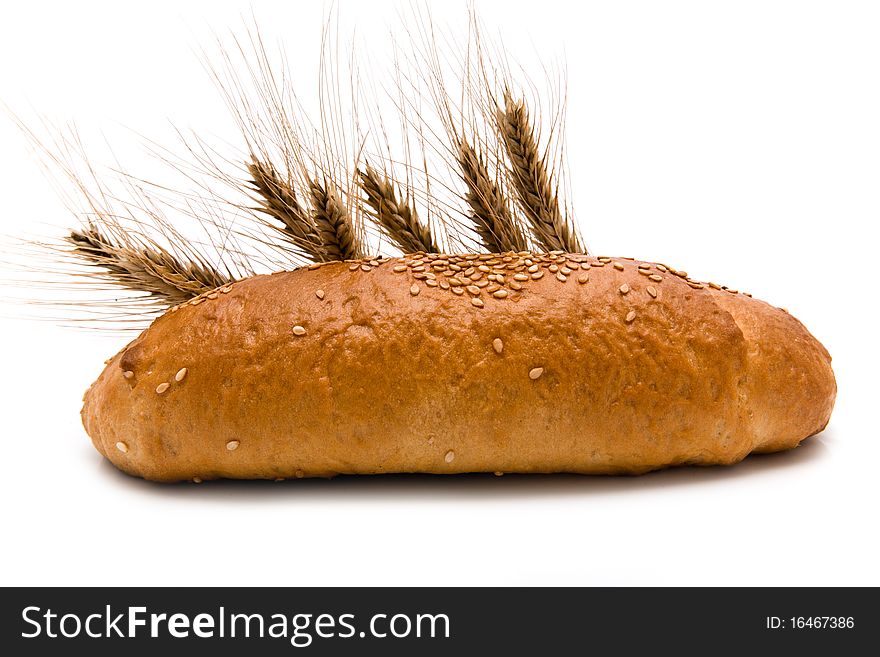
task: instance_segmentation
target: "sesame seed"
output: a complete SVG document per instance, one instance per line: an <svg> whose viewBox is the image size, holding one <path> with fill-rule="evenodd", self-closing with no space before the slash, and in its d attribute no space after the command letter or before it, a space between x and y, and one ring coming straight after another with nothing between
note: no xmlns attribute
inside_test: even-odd
<svg viewBox="0 0 880 657"><path fill-rule="evenodd" d="M202 479L199 477L197 476L192 478L192 482L195 484L199 484L202 483Z"/></svg>
<svg viewBox="0 0 880 657"><path fill-rule="evenodd" d="M449 290L451 286L449 282L445 279L441 279L438 284L441 289L445 290Z"/></svg>
<svg viewBox="0 0 880 657"><path fill-rule="evenodd" d="M535 264L532 265L528 267L528 272L533 273L537 272L539 269L539 265Z"/></svg>
<svg viewBox="0 0 880 657"><path fill-rule="evenodd" d="M560 273L564 275L568 275L571 273L571 269L565 266L564 266L560 269Z"/></svg>
<svg viewBox="0 0 880 657"><path fill-rule="evenodd" d="M475 296L476 296L480 295L481 291L479 287L475 285L470 285L466 287L466 289L469 293Z"/></svg>
<svg viewBox="0 0 880 657"><path fill-rule="evenodd" d="M168 390L170 386L170 384L166 382L162 382L164 383L159 384L155 390L156 394L161 394Z"/></svg>
<svg viewBox="0 0 880 657"><path fill-rule="evenodd" d="M362 264L361 266L360 264L360 269L365 272L367 272L371 271L371 269L370 265L366 264Z"/></svg>
<svg viewBox="0 0 880 657"><path fill-rule="evenodd" d="M432 279L425 280L425 284L429 287L437 287L438 285L437 281Z"/></svg>
<svg viewBox="0 0 880 657"><path fill-rule="evenodd" d="M619 271L623 271L624 270L624 266L620 263L618 262L614 262L613 265L614 268Z"/></svg>
<svg viewBox="0 0 880 657"><path fill-rule="evenodd" d="M590 267L591 266L589 262L581 262L580 264L580 268L584 270L588 270Z"/></svg>
<svg viewBox="0 0 880 657"><path fill-rule="evenodd" d="M491 284L493 285L489 285L485 288L486 292L492 294L497 291L501 289L501 286L497 284Z"/></svg>
<svg viewBox="0 0 880 657"><path fill-rule="evenodd" d="M471 300L472 305L473 305L477 307L484 307L484 304L482 300L476 297L472 297Z"/></svg>
<svg viewBox="0 0 880 657"><path fill-rule="evenodd" d="M461 287L455 286L457 287L452 287L451 290L454 294L458 295L462 295L464 293L464 289Z"/></svg>
<svg viewBox="0 0 880 657"><path fill-rule="evenodd" d="M512 281L509 285L510 289L518 291L523 289L523 286L519 283L515 281Z"/></svg>
<svg viewBox="0 0 880 657"><path fill-rule="evenodd" d="M493 292L493 297L501 299L505 298L509 295L507 291L503 289L496 290L498 291Z"/></svg>
<svg viewBox="0 0 880 657"><path fill-rule="evenodd" d="M653 298L657 298L657 289L652 286L648 286L646 289L647 293Z"/></svg>
<svg viewBox="0 0 880 657"><path fill-rule="evenodd" d="M649 275L649 279L656 282L659 282L663 280L661 276L656 274Z"/></svg>
<svg viewBox="0 0 880 657"><path fill-rule="evenodd" d="M721 288L721 286L713 282L709 282L708 284L710 288L718 290L722 289Z"/></svg>
<svg viewBox="0 0 880 657"><path fill-rule="evenodd" d="M211 292L206 295L207 300L208 299L213 300L218 298L220 293L216 292Z"/></svg>
<svg viewBox="0 0 880 657"><path fill-rule="evenodd" d="M410 293L412 296L416 296L419 294L420 290L419 286L415 284L413 284L410 289Z"/></svg>
<svg viewBox="0 0 880 657"><path fill-rule="evenodd" d="M531 278L534 280L538 280L544 276L544 272L542 271L538 271L536 272L531 274Z"/></svg>
<svg viewBox="0 0 880 657"><path fill-rule="evenodd" d="M561 282L566 282L567 278L563 273L559 272L558 274L557 272L555 278Z"/></svg>
<svg viewBox="0 0 880 657"><path fill-rule="evenodd" d="M630 290L629 284L625 283L619 287L620 294L627 295Z"/></svg>
<svg viewBox="0 0 880 657"><path fill-rule="evenodd" d="M591 264L592 267L603 267L605 266L605 262L601 261L599 261Z"/></svg>
<svg viewBox="0 0 880 657"><path fill-rule="evenodd" d="M175 381L178 382L182 381L186 376L188 372L188 368L184 367L179 370L175 375Z"/></svg>
<svg viewBox="0 0 880 657"><path fill-rule="evenodd" d="M695 282L687 281L687 283L691 288L696 289L704 289L704 286L700 284Z"/></svg>
<svg viewBox="0 0 880 657"><path fill-rule="evenodd" d="M641 265L639 269L638 268L638 273L643 275L650 276L652 272L648 269L644 268L643 269Z"/></svg>
<svg viewBox="0 0 880 657"><path fill-rule="evenodd" d="M529 276L525 274L518 273L513 276L514 281L525 281L529 280Z"/></svg>
<svg viewBox="0 0 880 657"><path fill-rule="evenodd" d="M636 317L636 310L632 310L626 315L625 320L627 323L631 323Z"/></svg>
<svg viewBox="0 0 880 657"><path fill-rule="evenodd" d="M370 260L369 263L371 266L375 267L379 265L379 262L374 259L372 260Z"/></svg>
<svg viewBox="0 0 880 657"><path fill-rule="evenodd" d="M407 267L404 265L397 265L393 267L393 271L396 273L401 273L405 271L406 271Z"/></svg>
<svg viewBox="0 0 880 657"><path fill-rule="evenodd" d="M300 325L296 325L292 328L292 332L297 336L302 336L306 334L306 329Z"/></svg>
<svg viewBox="0 0 880 657"><path fill-rule="evenodd" d="M532 380L537 380L543 374L544 368L542 367L537 367L529 370L529 378Z"/></svg>
<svg viewBox="0 0 880 657"><path fill-rule="evenodd" d="M504 475L504 473L500 471L493 472L496 477L500 477Z"/></svg>
<svg viewBox="0 0 880 657"><path fill-rule="evenodd" d="M590 277L586 274L582 274L577 279L579 284L584 284L588 282L589 278Z"/></svg>
<svg viewBox="0 0 880 657"><path fill-rule="evenodd" d="M124 442L120 441L115 443L115 445L118 450L123 453L127 453L129 450L128 445Z"/></svg>
<svg viewBox="0 0 880 657"><path fill-rule="evenodd" d="M304 476L304 472L301 470L297 470L295 473L296 478L303 478Z"/></svg>
<svg viewBox="0 0 880 657"><path fill-rule="evenodd" d="M325 294L323 290L319 289L315 291L315 294L317 298L322 300L325 298Z"/></svg>
<svg viewBox="0 0 880 657"><path fill-rule="evenodd" d="M603 263L610 263L612 259L610 257L606 257L602 256L604 257L598 257L598 261Z"/></svg>
<svg viewBox="0 0 880 657"><path fill-rule="evenodd" d="M358 269L359 267L359 265L355 264L349 266L349 271L354 271Z"/></svg>
<svg viewBox="0 0 880 657"><path fill-rule="evenodd" d="M501 354L504 348L503 341L499 338L495 338L493 341L493 348L496 353Z"/></svg>
<svg viewBox="0 0 880 657"><path fill-rule="evenodd" d="M195 306L200 305L198 304L204 303L205 299L201 297L197 298L196 298L191 301L190 300L190 305Z"/></svg>
<svg viewBox="0 0 880 657"><path fill-rule="evenodd" d="M123 377L127 379L129 379L133 378L134 374L134 372L129 370L127 370L123 372Z"/></svg>
<svg viewBox="0 0 880 657"><path fill-rule="evenodd" d="M445 455L444 459L446 463L450 463L454 460L455 456L455 454L453 450L449 450Z"/></svg>
<svg viewBox="0 0 880 657"><path fill-rule="evenodd" d="M648 264L644 264L644 263L638 265L638 269L641 270L646 269L650 269L650 265Z"/></svg>
<svg viewBox="0 0 880 657"><path fill-rule="evenodd" d="M236 440L231 440L226 443L226 449L230 451L234 451L235 450L239 447L240 443L240 441Z"/></svg>
<svg viewBox="0 0 880 657"><path fill-rule="evenodd" d="M321 266L321 264L320 263L316 263L308 266L308 270L315 270L320 268Z"/></svg>
<svg viewBox="0 0 880 657"><path fill-rule="evenodd" d="M478 271L485 273L489 273L491 271L489 267L485 265L481 265L477 267Z"/></svg>

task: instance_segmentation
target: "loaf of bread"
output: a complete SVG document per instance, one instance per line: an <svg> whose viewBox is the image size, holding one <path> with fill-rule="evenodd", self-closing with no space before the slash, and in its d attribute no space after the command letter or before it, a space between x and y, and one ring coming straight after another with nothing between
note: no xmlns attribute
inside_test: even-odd
<svg viewBox="0 0 880 657"><path fill-rule="evenodd" d="M637 473L680 464L733 464L751 453L791 449L827 425L837 391L828 353L797 319L780 309L718 285L693 281L684 273L662 264L554 252L452 255L424 254L325 264L237 281L168 311L110 361L84 398L83 422L98 451L126 473L158 481L228 478L284 478L403 472L442 473Z"/></svg>

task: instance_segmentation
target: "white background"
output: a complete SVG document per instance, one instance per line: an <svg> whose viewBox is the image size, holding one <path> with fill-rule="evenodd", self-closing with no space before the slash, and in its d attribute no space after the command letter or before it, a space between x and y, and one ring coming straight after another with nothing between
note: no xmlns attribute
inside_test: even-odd
<svg viewBox="0 0 880 657"><path fill-rule="evenodd" d="M830 428L793 452L748 459L737 467L669 471L636 478L553 476L383 477L271 483L149 484L118 473L94 451L78 421L80 395L127 338L105 333L74 331L19 318L33 309L10 303L0 309L2 508L0 584L150 585L515 584L878 585L878 357L877 316L880 270L876 249L880 216L880 27L876 2L505 2L476 2L486 26L501 33L513 59L569 63L569 164L578 218L592 251L672 262L698 278L716 280L791 309L831 351L840 388ZM39 113L60 124L73 120L88 134L113 133L113 148L135 172L145 159L134 132L160 141L169 135L169 123L234 142L237 135L196 54L215 32L238 31L252 13L268 39L281 38L306 77L317 68L318 40L326 7L318 3L153 2L16 3L4 5L0 22L0 101L31 125ZM22 235L74 224L12 122L0 116L0 233ZM404 3L342 1L340 35L370 41L370 60L383 64L388 33ZM464 3L431 3L436 19L459 30L467 23Z"/></svg>

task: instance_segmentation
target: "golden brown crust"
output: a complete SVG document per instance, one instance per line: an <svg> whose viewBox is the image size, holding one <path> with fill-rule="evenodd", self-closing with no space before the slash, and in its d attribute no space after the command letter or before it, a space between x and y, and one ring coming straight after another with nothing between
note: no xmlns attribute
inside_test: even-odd
<svg viewBox="0 0 880 657"><path fill-rule="evenodd" d="M687 279L685 274L655 263L555 253L469 256L423 256L328 264L238 281L165 314L113 359L86 395L82 421L99 451L126 472L154 480L328 476L340 473L427 472L538 472L639 473L676 464L733 464L751 452L789 449L827 424L836 390L828 354L795 318L758 300Z"/></svg>

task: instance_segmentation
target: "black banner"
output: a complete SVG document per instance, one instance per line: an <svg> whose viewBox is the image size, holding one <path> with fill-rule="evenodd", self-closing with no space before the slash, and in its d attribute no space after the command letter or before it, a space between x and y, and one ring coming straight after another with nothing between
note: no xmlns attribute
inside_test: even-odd
<svg viewBox="0 0 880 657"><path fill-rule="evenodd" d="M825 651L836 654L862 654L879 639L877 589L522 588L493 589L427 588L239 588L197 589L149 588L24 588L2 590L2 647L5 654L58 654L83 648L90 655L153 654L159 649L162 655L224 654L330 654L437 655L479 650L494 654L533 654L586 653L599 648L630 654L636 650L670 650L677 655L729 653L741 649Z"/></svg>

